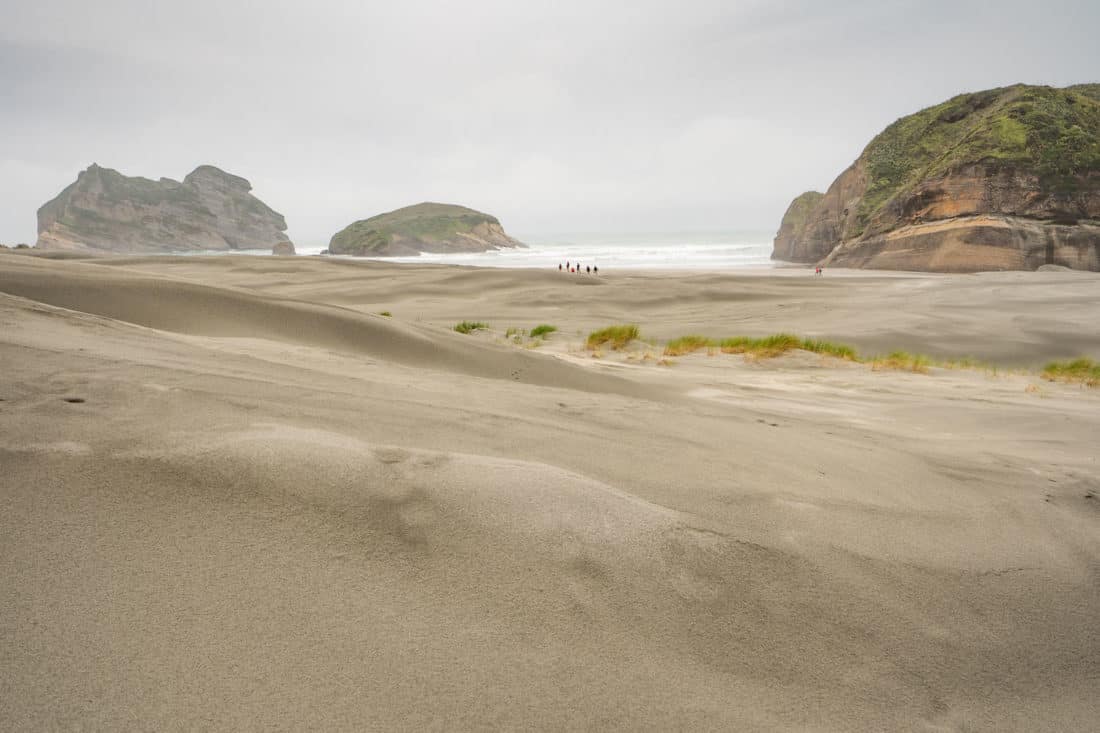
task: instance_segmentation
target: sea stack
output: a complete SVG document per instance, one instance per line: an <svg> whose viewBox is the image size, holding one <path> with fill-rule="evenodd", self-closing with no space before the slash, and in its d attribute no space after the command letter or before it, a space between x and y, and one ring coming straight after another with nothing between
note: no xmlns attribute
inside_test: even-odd
<svg viewBox="0 0 1100 733"><path fill-rule="evenodd" d="M180 182L165 177L157 181L140 177L128 177L114 170L93 164L79 175L76 181L38 211L38 247L44 249L123 253L143 253L261 249L269 250L280 244L288 244L285 218L252 195L250 181L208 165L198 167Z"/></svg>
<svg viewBox="0 0 1100 733"><path fill-rule="evenodd" d="M476 252L526 246L506 234L496 217L462 206L425 202L352 223L332 237L329 247L330 254L369 256L392 256L413 255L423 252L439 253Z"/></svg>
<svg viewBox="0 0 1100 733"><path fill-rule="evenodd" d="M971 272L991 270L1034 270L1046 264L1100 272L1100 83L1063 88L1018 85L959 96L896 121L871 141L856 161L838 177L824 194L809 191L794 200L786 213L774 242L773 259L844 267L949 272Z"/></svg>

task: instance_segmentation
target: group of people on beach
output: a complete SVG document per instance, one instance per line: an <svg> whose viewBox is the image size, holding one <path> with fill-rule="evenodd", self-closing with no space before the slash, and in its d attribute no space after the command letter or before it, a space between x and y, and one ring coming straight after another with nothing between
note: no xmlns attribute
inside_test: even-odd
<svg viewBox="0 0 1100 733"><path fill-rule="evenodd" d="M567 271L571 273L581 273L582 271L580 262L572 263L567 261L563 266L560 262L558 267L559 271ZM585 266L583 272L590 274L594 274L598 275L599 270L597 266Z"/></svg>

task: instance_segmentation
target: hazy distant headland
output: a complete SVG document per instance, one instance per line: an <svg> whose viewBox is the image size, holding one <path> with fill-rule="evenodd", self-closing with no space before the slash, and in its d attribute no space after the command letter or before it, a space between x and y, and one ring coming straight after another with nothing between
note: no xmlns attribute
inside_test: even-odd
<svg viewBox="0 0 1100 733"><path fill-rule="evenodd" d="M1033 270L1043 265L1060 265L1076 269L1100 271L1100 83L1063 88L1020 85L961 95L896 121L871 141L857 160L834 181L825 194L811 191L796 198L789 207L774 242L773 259L847 267L950 272L997 270Z"/></svg>
<svg viewBox="0 0 1100 733"><path fill-rule="evenodd" d="M166 178L155 181L141 177L128 177L114 170L93 164L55 198L38 210L38 249L122 253L251 250L293 247L285 232L287 227L284 217L252 195L249 181L209 165L199 166L180 182Z"/></svg>
<svg viewBox="0 0 1100 733"><path fill-rule="evenodd" d="M526 245L507 235L496 217L463 206L425 202L354 222L333 236L329 246L330 253L365 256L399 256L416 254L420 252L443 253L477 252L522 247Z"/></svg>

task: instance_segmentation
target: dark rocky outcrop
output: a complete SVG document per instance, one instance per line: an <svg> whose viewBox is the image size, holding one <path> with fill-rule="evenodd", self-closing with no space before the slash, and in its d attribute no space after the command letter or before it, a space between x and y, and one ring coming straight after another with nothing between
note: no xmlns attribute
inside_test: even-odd
<svg viewBox="0 0 1100 733"><path fill-rule="evenodd" d="M125 176L116 171L93 164L79 175L76 181L38 211L38 248L58 250L85 250L122 253L244 250L249 249L270 249L278 243L288 243L284 218L250 193L251 185L247 180L208 165L198 167L181 182L165 178L155 181L146 178Z"/></svg>
<svg viewBox="0 0 1100 733"><path fill-rule="evenodd" d="M1014 269L1032 270L1049 263L1079 269L1100 270L1100 84L1058 89L1020 85L959 96L895 122L871 142L856 161L838 177L824 194L804 193L788 209L775 240L773 259L835 266L953 272Z"/></svg>
<svg viewBox="0 0 1100 733"><path fill-rule="evenodd" d="M442 253L457 252L474 252L526 246L505 233L499 221L493 216L461 206L433 203L422 203L355 222L332 237L329 247L330 254L345 254L364 256L393 256L412 255L422 252Z"/></svg>
<svg viewBox="0 0 1100 733"><path fill-rule="evenodd" d="M789 206L782 220L780 228L774 240L773 259L788 261L797 261L798 254L799 238L806 225L807 219L824 197L822 193L814 191L808 191L795 198Z"/></svg>

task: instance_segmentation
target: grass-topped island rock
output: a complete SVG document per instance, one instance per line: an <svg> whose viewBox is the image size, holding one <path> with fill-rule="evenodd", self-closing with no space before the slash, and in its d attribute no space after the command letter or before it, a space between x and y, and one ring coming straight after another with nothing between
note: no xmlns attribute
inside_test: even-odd
<svg viewBox="0 0 1100 733"><path fill-rule="evenodd" d="M355 222L333 236L329 246L329 253L362 256L399 256L414 255L421 252L444 253L477 252L526 246L506 234L496 217L463 206L425 202Z"/></svg>

